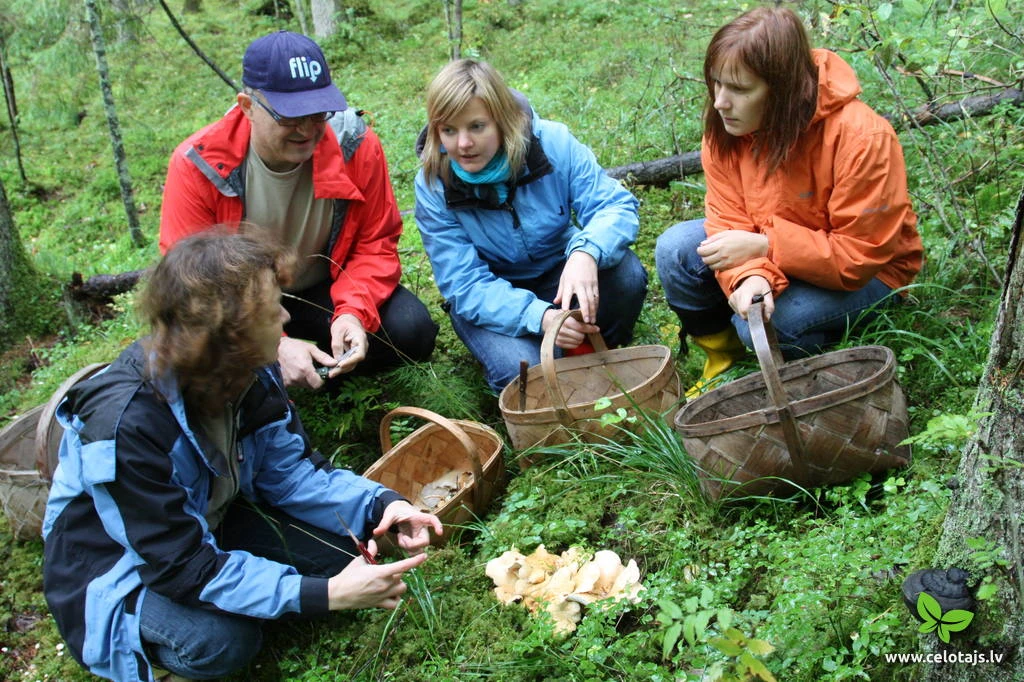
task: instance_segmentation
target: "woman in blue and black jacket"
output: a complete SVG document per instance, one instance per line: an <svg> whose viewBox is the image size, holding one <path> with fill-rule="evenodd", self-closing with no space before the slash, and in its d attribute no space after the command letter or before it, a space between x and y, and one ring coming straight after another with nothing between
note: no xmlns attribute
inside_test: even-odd
<svg viewBox="0 0 1024 682"><path fill-rule="evenodd" d="M395 492L346 470L335 469L310 445L286 392L275 358L286 313L280 303L280 284L288 279L288 260L280 249L249 236L212 231L179 241L153 271L141 303L153 333L125 350L105 371L73 387L57 411L65 432L44 521L44 592L52 613L73 657L93 674L117 680L153 680L159 668L187 678L208 679L223 676L246 665L261 647L261 622L287 614L316 615L339 609L371 607L394 608L405 589L402 573L423 562L430 529L442 532L437 517L420 512ZM343 523L364 540L396 527L399 546L417 555L391 564L372 564L341 528ZM366 557L377 551L372 539Z"/></svg>
<svg viewBox="0 0 1024 682"><path fill-rule="evenodd" d="M416 221L456 333L483 366L487 383L497 392L517 376L520 360L538 364L541 338L561 310L579 306L584 321L568 320L556 338L556 346L566 352L580 347L588 333L600 332L610 347L629 343L646 294L647 274L630 247L638 233L638 201L605 172L590 149L578 141L564 125L537 117L522 95L508 88L500 74L489 64L466 59L451 62L440 71L428 88L426 102L428 122L420 141L422 168L416 178Z"/></svg>

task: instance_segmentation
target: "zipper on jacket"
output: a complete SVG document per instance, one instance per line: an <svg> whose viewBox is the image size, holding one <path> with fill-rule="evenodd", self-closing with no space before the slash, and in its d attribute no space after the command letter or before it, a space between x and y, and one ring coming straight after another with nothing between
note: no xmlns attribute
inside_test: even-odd
<svg viewBox="0 0 1024 682"><path fill-rule="evenodd" d="M520 230L521 224L517 212L514 207L510 203L506 203L502 208L511 214L512 221L514 230Z"/></svg>

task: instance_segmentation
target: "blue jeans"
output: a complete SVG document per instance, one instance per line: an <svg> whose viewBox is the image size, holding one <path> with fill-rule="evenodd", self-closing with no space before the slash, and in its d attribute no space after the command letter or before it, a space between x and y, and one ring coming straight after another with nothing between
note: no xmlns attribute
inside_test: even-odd
<svg viewBox="0 0 1024 682"><path fill-rule="evenodd" d="M876 278L857 291L828 290L800 280L791 279L788 287L775 300L775 310L771 318L783 355L789 359L817 353L841 340L848 330L871 319L877 310L895 300L891 288ZM681 319L681 335L702 336L723 331L731 322L745 346L753 347L747 321L733 313L712 271L696 253L696 248L706 236L703 218L677 224L669 228L658 238L655 253L656 266L669 305Z"/></svg>
<svg viewBox="0 0 1024 682"><path fill-rule="evenodd" d="M633 328L640 314L647 289L647 274L636 254L629 250L619 264L598 272L600 297L597 321L602 337L610 348L629 344L632 339ZM453 311L448 311L454 330L473 355L483 366L485 380L496 394L519 375L520 360L526 360L530 366L539 364L542 335L531 335L515 337L489 330L473 324ZM564 263L537 278L524 281L511 281L514 287L531 290L540 300L551 301L556 296ZM555 355L560 358L562 352L556 346Z"/></svg>
<svg viewBox="0 0 1024 682"><path fill-rule="evenodd" d="M194 679L216 679L240 670L256 656L262 644L262 620L208 608L200 608L176 602L152 590L146 590L139 611L140 634L151 664L184 677ZM219 547L225 550L243 550L259 556L294 566L300 574L316 577L330 577L341 571L358 551L351 539L304 523L276 510L265 508L257 509L239 497L232 505L216 533Z"/></svg>

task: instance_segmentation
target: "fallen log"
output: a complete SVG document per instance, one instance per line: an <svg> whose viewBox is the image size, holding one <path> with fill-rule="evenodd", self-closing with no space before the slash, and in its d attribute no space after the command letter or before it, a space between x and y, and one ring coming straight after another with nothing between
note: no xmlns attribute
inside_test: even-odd
<svg viewBox="0 0 1024 682"><path fill-rule="evenodd" d="M893 114L884 116L898 129L911 125L925 126L967 118L988 115L999 105L1005 103L1015 106L1024 106L1024 92L1016 88L1007 88L993 93L968 97L959 101L937 106L925 105L909 111L909 115ZM702 172L699 150L646 161L641 161L606 169L608 175L632 185L667 186L672 181ZM93 310L107 306L113 301L113 297L135 287L145 270L138 270L114 275L94 275L83 281L81 273L74 273L66 289L72 300Z"/></svg>
<svg viewBox="0 0 1024 682"><path fill-rule="evenodd" d="M990 114L999 104L1008 103L1015 106L1024 106L1024 92L1015 88L1007 88L994 93L969 97L959 101L937 106L925 105L910 111L909 117L902 114L891 114L884 116L897 130L912 125L924 126ZM634 185L667 186L671 181L702 172L700 152L696 151L609 168L605 171L612 177Z"/></svg>
<svg viewBox="0 0 1024 682"><path fill-rule="evenodd" d="M116 295L124 293L134 288L138 283L146 270L135 270L117 274L100 274L84 279L81 273L74 272L69 283L64 286L66 303L80 314L84 313L94 320L104 319L110 316L110 307Z"/></svg>

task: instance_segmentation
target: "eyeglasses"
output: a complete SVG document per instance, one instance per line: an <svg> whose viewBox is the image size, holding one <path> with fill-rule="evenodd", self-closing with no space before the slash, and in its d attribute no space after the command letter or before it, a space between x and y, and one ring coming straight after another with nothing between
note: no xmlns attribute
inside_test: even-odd
<svg viewBox="0 0 1024 682"><path fill-rule="evenodd" d="M283 117L266 104L258 97L251 93L250 98L266 111L275 121L279 126L286 127L297 127L308 121L314 123L322 123L334 116L335 112L331 111L315 113L300 117Z"/></svg>

